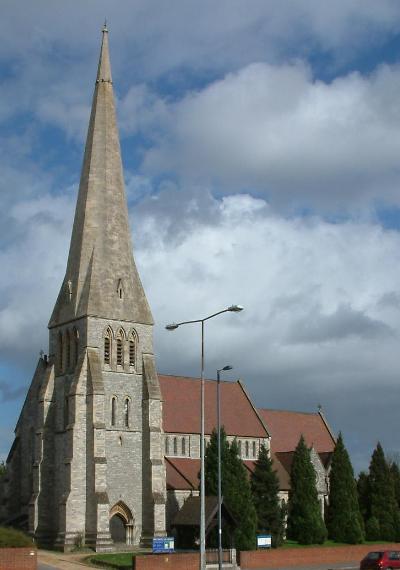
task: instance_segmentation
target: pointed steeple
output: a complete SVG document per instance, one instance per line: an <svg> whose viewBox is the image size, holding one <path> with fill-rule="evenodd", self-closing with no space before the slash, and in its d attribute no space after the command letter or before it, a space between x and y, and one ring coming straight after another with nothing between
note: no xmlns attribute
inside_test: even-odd
<svg viewBox="0 0 400 570"><path fill-rule="evenodd" d="M108 32L106 24L102 31L103 36L80 183L66 273L49 325L53 327L77 318L91 315L108 319L123 320L146 324L153 324L151 312L133 258L118 131L116 119L108 41Z"/></svg>

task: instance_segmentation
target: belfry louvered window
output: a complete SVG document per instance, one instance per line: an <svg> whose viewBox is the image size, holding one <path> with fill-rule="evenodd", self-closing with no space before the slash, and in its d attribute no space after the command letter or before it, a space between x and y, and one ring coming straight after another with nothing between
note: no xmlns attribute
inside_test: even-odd
<svg viewBox="0 0 400 570"><path fill-rule="evenodd" d="M136 363L136 343L133 334L132 334L129 341L129 366L134 367L135 367Z"/></svg>
<svg viewBox="0 0 400 570"><path fill-rule="evenodd" d="M117 365L122 366L124 365L124 342L126 337L125 336L124 330L122 328L118 331L117 338L117 342L116 340L117 346L116 345L117 350Z"/></svg>
<svg viewBox="0 0 400 570"><path fill-rule="evenodd" d="M104 363L106 364L110 364L111 362L111 332L108 328L107 330L104 339Z"/></svg>

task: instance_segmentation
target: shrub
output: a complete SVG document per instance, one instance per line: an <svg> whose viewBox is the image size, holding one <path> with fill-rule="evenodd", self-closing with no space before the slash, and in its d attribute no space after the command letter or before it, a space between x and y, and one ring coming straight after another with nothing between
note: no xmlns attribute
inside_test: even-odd
<svg viewBox="0 0 400 570"><path fill-rule="evenodd" d="M9 548L28 547L33 546L33 540L28 536L22 532L12 528L0 527L0 548Z"/></svg>

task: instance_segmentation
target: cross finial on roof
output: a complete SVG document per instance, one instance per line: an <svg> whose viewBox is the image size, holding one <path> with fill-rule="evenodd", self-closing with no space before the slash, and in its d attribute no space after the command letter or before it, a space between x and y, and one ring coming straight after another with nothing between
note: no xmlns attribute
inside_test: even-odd
<svg viewBox="0 0 400 570"><path fill-rule="evenodd" d="M108 32L107 23L107 21L105 17L103 28L102 31L103 33Z"/></svg>
<svg viewBox="0 0 400 570"><path fill-rule="evenodd" d="M322 406L319 402L318 406L317 404L318 412L321 412L322 410Z"/></svg>

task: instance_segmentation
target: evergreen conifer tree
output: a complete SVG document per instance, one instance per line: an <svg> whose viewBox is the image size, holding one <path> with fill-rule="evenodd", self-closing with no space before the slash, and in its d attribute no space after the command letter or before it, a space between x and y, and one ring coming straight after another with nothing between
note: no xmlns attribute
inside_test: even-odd
<svg viewBox="0 0 400 570"><path fill-rule="evenodd" d="M400 508L400 470L397 463L393 461L390 466L390 470L393 482L394 487L394 491L397 504L397 507Z"/></svg>
<svg viewBox="0 0 400 570"><path fill-rule="evenodd" d="M238 454L238 447L235 440L230 446L225 433L221 428L221 480L222 494L224 502L232 514L237 524L234 534L235 547L240 550L250 550L255 547L256 537L256 528L257 516L252 497L250 483L246 468ZM214 430L206 450L205 463L205 479L206 495L217 495L217 471L218 467L217 458L217 434Z"/></svg>
<svg viewBox="0 0 400 570"><path fill-rule="evenodd" d="M363 522L358 503L357 489L353 470L348 453L344 445L342 436L340 433L333 453L330 476L330 484L329 505L327 515L327 525L329 538L337 542L343 542L353 544L361 543L364 539Z"/></svg>
<svg viewBox="0 0 400 570"><path fill-rule="evenodd" d="M273 468L273 463L265 446L262 444L251 478L251 485L254 502L257 514L257 529L259 533L270 532L272 536L272 546L275 547L281 545L283 541L284 531L284 519L279 497L279 481L276 472Z"/></svg>
<svg viewBox="0 0 400 570"><path fill-rule="evenodd" d="M379 539L381 540L396 541L399 537L400 531L398 507L396 501L393 480L389 467L385 459L384 452L379 442L372 455L369 471L369 516L366 525L367 538L371 540ZM379 530L379 536L375 535ZM376 525L377 520L378 526Z"/></svg>
<svg viewBox="0 0 400 570"><path fill-rule="evenodd" d="M370 515L369 492L369 477L367 473L361 470L357 482L357 486L358 500L361 514L365 525Z"/></svg>
<svg viewBox="0 0 400 570"><path fill-rule="evenodd" d="M287 530L287 534L288 538L295 540L302 544L324 543L327 533L325 525L321 513L316 486L316 476L314 468L311 461L310 452L305 443L303 436L301 437L295 451L291 471L291 489L289 495Z"/></svg>

